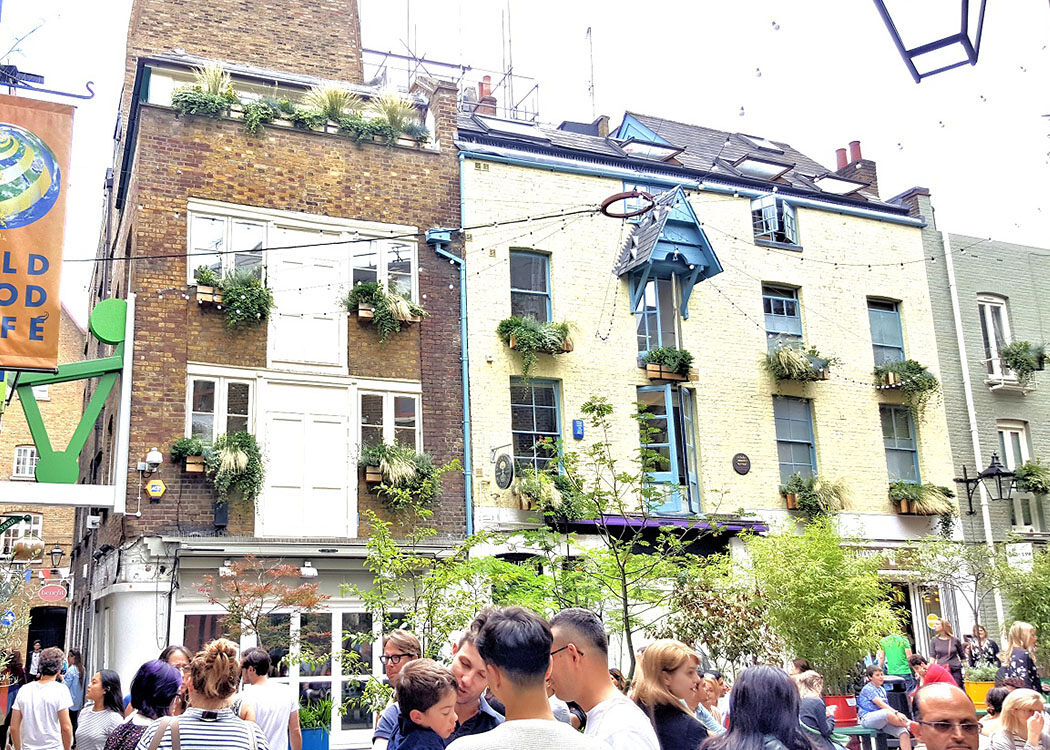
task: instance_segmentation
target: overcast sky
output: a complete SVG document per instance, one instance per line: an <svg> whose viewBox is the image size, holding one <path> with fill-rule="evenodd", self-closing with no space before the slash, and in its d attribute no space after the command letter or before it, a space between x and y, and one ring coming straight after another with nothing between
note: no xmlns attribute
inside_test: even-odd
<svg viewBox="0 0 1050 750"><path fill-rule="evenodd" d="M516 0L505 2L478 0L361 0L364 45L374 49L404 51L404 42L426 57L497 70L504 64L503 25L509 8L514 72L537 79L541 120L592 120L586 28L592 27L596 109L617 124L626 110L787 142L833 169L835 149L860 139L865 157L877 161L880 192L886 198L917 184L932 189L940 229L1047 247L1046 225L1050 210L1050 38L1050 8L1045 0L989 2L979 63L913 83L871 0L778 0L659 2ZM122 78L129 0L1 0L0 53L37 24L43 23L8 59L21 69L45 75L50 88L83 92L85 81L94 80L95 99L77 103L65 249L66 258L91 258L96 248L105 168L111 165L113 130ZM889 0L891 11L922 8L918 18L898 16L908 45L934 40L958 26L959 0ZM62 297L81 321L85 318L90 263L66 263L63 270Z"/></svg>

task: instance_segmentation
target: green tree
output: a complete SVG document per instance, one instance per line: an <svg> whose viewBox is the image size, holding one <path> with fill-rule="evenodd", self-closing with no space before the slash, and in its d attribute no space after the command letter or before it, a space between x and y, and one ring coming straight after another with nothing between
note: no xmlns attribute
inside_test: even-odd
<svg viewBox="0 0 1050 750"><path fill-rule="evenodd" d="M757 588L765 602L770 624L793 655L806 658L822 673L830 692L843 693L852 686L858 663L869 653L875 653L881 635L899 627L888 598L888 589L878 576L878 559L862 557L846 546L829 519L816 519L800 530L790 526L764 537L752 536L746 541Z"/></svg>
<svg viewBox="0 0 1050 750"><path fill-rule="evenodd" d="M1031 571L1025 571L1003 564L1003 583L1008 599L1010 612L1013 619L1027 622L1035 626L1040 641L1045 644L1050 636L1050 551L1045 547L1034 553ZM1044 672L1050 667L1050 648L1037 649L1035 658Z"/></svg>

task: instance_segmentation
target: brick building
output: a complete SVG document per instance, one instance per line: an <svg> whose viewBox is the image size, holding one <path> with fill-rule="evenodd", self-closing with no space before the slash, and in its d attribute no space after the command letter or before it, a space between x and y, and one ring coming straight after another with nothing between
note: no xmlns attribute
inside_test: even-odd
<svg viewBox="0 0 1050 750"><path fill-rule="evenodd" d="M125 679L169 642L198 646L218 633L219 612L196 591L198 578L249 552L318 571L316 582L334 598L319 627L336 640L344 630L370 627L360 605L341 594L342 583L369 584L361 566L367 529L363 511L384 509L359 476L357 453L369 435L409 443L441 463L463 457L458 267L422 239L428 228L459 225L458 166L453 139L457 91L454 85L424 78L405 94L430 130L430 142L382 144L275 122L257 135L247 133L239 107L217 118L178 114L171 106L173 90L192 81L192 69L214 61L231 73L234 91L244 102L272 93L294 100L329 78L368 102L382 93L362 83L359 26L355 2L323 2L290 14L263 2L215 2L188 15L176 0L135 0L129 29L126 84L116 135L116 163L106 194L108 207L93 282L94 300L135 295L135 341L131 404L131 466L156 447L165 459L151 479L165 482L166 494L151 503L134 469L127 476L127 514L105 517L97 529L88 528L86 511L77 519L75 560L79 589L71 638L89 651L89 668L115 667ZM256 435L265 459L265 486L254 508L232 503L224 528L208 480L169 460L170 446L185 435L210 440L238 428ZM277 304L266 323L229 331L221 308L198 302L193 270L203 263L225 272L237 266L258 269ZM395 281L430 314L381 344L370 321L344 311L339 297L359 280ZM82 477L89 482L109 481L115 401L109 404L82 458ZM434 507L434 524L445 537L462 537L465 523L463 476L448 475ZM346 746L362 737L368 720L348 715L335 721L333 746ZM313 687L331 690L336 701L358 682L338 673L311 679ZM283 616L291 631L306 625ZM306 685L294 666L288 679Z"/></svg>
<svg viewBox="0 0 1050 750"><path fill-rule="evenodd" d="M20 522L0 535L0 555L9 560L15 541L26 536L36 536L44 543L44 560L31 566L34 574L30 586L39 589L42 581L41 570L47 570L51 576L51 559L49 552L57 547L64 552L57 579L68 578L75 509L64 506L22 505L14 503L4 506L3 515L30 515L30 523ZM0 421L0 461L4 461L3 478L15 482L34 482L37 453L25 416L16 394ZM65 446L80 421L84 381L77 381L33 388L47 433L53 446ZM66 647L66 633L68 598L60 601L44 601L37 597L31 604L31 622L19 648L25 656L33 641L39 638L44 646ZM82 355L86 333L62 306L58 353L58 363L63 364L79 361Z"/></svg>

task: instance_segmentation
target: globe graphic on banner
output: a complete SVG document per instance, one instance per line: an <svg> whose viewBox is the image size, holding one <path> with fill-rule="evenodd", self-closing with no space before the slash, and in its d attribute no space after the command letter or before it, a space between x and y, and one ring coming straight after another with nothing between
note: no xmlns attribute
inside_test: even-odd
<svg viewBox="0 0 1050 750"><path fill-rule="evenodd" d="M31 224L46 215L54 205L59 195L61 180L59 165L53 152L39 137L24 128L12 124L0 122L0 229L13 229Z"/></svg>

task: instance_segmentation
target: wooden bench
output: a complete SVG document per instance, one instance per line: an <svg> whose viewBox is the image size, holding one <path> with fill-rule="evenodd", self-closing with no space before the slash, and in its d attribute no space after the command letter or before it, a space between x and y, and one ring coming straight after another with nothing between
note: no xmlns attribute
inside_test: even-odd
<svg viewBox="0 0 1050 750"><path fill-rule="evenodd" d="M856 736L859 738L861 745L864 750L872 750L872 738L874 738L874 743L876 750L887 750L887 741L890 737L890 735L857 725L850 727L836 727L834 731L837 735Z"/></svg>

